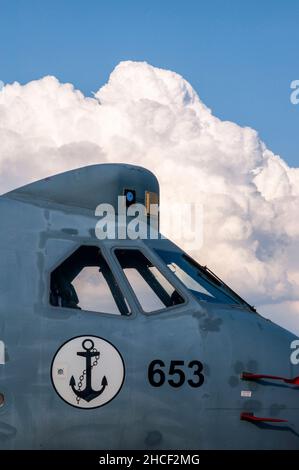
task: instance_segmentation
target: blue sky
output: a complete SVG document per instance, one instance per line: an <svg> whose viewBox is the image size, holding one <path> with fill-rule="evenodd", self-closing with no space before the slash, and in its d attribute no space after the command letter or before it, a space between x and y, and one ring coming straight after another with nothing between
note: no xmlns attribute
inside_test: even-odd
<svg viewBox="0 0 299 470"><path fill-rule="evenodd" d="M50 74L56 76L62 81L71 82L88 96L107 81L109 74L120 60L144 60L156 66L173 70L183 75L195 88L204 102L222 119L232 120L241 125L248 125L258 130L261 137L274 152L278 153L292 166L299 166L298 133L299 107L290 103L290 82L299 78L299 0L293 0L241 0L149 0L0 0L0 79L5 82L18 81L22 83Z"/></svg>

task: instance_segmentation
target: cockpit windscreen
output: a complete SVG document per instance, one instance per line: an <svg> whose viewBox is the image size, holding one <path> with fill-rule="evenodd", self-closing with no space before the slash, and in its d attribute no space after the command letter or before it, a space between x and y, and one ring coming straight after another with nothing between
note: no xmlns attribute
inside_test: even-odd
<svg viewBox="0 0 299 470"><path fill-rule="evenodd" d="M180 280L195 297L202 301L213 303L236 304L242 305L254 309L250 305L224 283L213 273L206 267L202 266L185 253L160 249L155 249L155 252L160 256L170 269Z"/></svg>

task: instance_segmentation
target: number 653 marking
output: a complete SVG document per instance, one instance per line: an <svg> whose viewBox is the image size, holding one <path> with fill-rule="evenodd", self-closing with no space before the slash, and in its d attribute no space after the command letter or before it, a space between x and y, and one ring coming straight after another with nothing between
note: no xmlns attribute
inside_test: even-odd
<svg viewBox="0 0 299 470"><path fill-rule="evenodd" d="M182 360L172 360L167 371L165 372L166 364L161 360L157 359L152 361L149 365L148 370L148 379L150 384L154 387L160 387L165 383L167 374L167 381L169 385L175 388L181 387L186 381L186 375L185 371L187 367L190 371L188 375L191 373L192 378L189 378L187 381L188 385L193 388L197 388L201 386L204 382L203 365L200 361L196 360L192 360L187 364Z"/></svg>

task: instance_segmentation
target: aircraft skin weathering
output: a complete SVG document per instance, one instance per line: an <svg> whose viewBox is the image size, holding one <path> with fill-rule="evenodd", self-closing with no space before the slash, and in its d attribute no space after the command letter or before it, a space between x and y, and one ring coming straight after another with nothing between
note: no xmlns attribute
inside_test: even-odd
<svg viewBox="0 0 299 470"><path fill-rule="evenodd" d="M261 316L213 273L199 264L166 238L144 239L98 239L95 230L98 219L94 211L100 203L111 204L117 212L117 197L124 194L129 208L134 203L146 204L150 200L159 201L159 185L154 175L144 168L121 164L102 164L76 169L21 187L0 197L1 230L0 313L0 449L299 449L299 362L291 361L292 347L298 340L294 335Z"/></svg>

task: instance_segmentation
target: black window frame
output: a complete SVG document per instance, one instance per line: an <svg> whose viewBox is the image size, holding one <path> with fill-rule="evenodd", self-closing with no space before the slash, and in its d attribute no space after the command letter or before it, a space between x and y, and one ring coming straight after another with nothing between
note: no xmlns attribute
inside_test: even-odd
<svg viewBox="0 0 299 470"><path fill-rule="evenodd" d="M119 276L118 269L114 269L110 259L109 252L107 253L105 249L101 244L91 240L82 241L82 240L61 256L58 261L47 269L47 284L46 306L52 310L66 311L75 315L78 314L85 313L95 315L100 315L104 317L123 319L123 318L132 319L136 317L134 310L130 301L126 295L126 293L122 285L122 272L120 280ZM80 308L79 309L65 306L55 306L50 303L51 281L51 277L53 272L77 251L84 246L98 248L112 275L125 302L128 312L127 314L117 313L110 313L105 311L91 310ZM112 292L108 283L107 284L116 306L119 309Z"/></svg>
<svg viewBox="0 0 299 470"><path fill-rule="evenodd" d="M117 244L110 249L111 253L124 282L129 290L140 312L144 315L147 316L159 315L168 312L172 312L175 310L185 309L189 302L189 295L185 291L185 287L182 289L180 281L173 275L167 266L161 269L161 258L154 253L154 257L152 257L151 251L139 245L135 242L134 244ZM137 250L141 252L145 258L147 258L159 272L170 284L182 298L184 302L170 306L166 306L160 309L148 312L143 309L134 290L125 273L115 253L118 250L131 250L129 251Z"/></svg>

